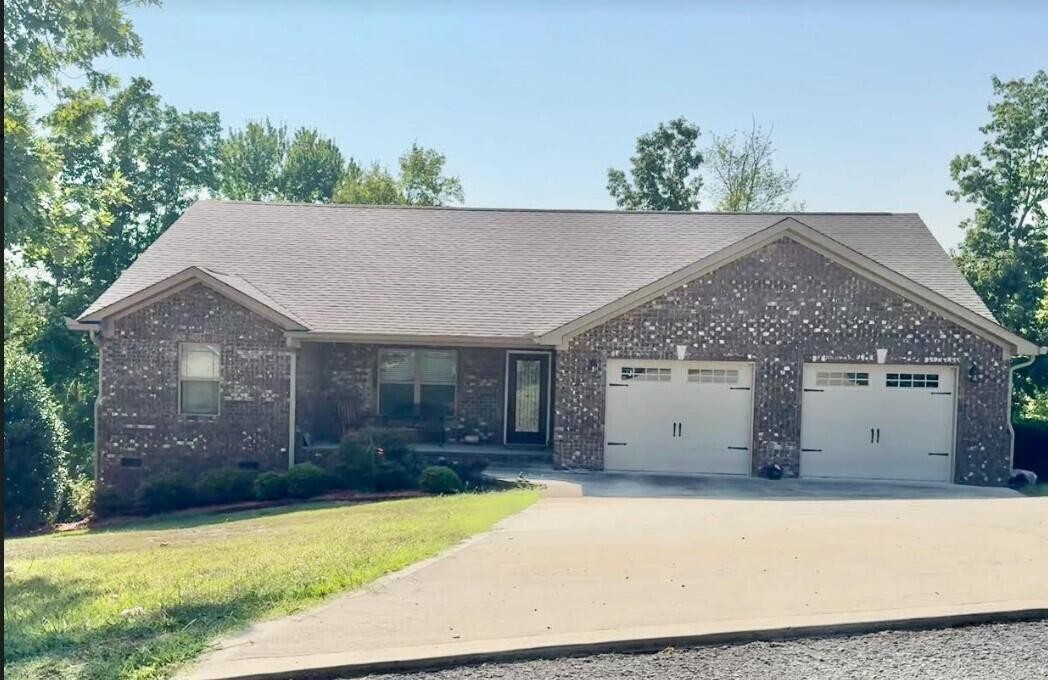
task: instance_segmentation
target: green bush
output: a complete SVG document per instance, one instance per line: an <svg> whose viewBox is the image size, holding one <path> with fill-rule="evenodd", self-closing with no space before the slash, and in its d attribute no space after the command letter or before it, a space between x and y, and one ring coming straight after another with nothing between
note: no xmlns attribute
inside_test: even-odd
<svg viewBox="0 0 1048 680"><path fill-rule="evenodd" d="M269 471L259 474L254 481L254 490L256 497L262 500L276 500L288 497L288 477L286 473L281 473Z"/></svg>
<svg viewBox="0 0 1048 680"><path fill-rule="evenodd" d="M208 504L235 503L253 499L255 474L251 471L234 468L219 468L204 473L196 483L196 499L199 504Z"/></svg>
<svg viewBox="0 0 1048 680"><path fill-rule="evenodd" d="M336 468L336 472L342 484L349 488L359 490L393 490L390 485L396 488L410 488L411 482L418 472L418 467L411 450L412 435L407 431L399 428L384 428L368 427L347 434L340 443L340 461ZM407 478L406 485L401 485L397 478Z"/></svg>
<svg viewBox="0 0 1048 680"><path fill-rule="evenodd" d="M167 512L191 507L195 502L194 488L184 476L177 474L164 473L144 480L139 486L136 492L136 502L149 514Z"/></svg>
<svg viewBox="0 0 1048 680"><path fill-rule="evenodd" d="M308 498L323 494L332 488L332 478L328 472L311 463L302 463L292 467L287 474L287 491L290 496L296 498Z"/></svg>
<svg viewBox="0 0 1048 680"><path fill-rule="evenodd" d="M69 480L62 508L60 519L64 521L78 521L92 514L95 506L95 487L94 480L89 478Z"/></svg>
<svg viewBox="0 0 1048 680"><path fill-rule="evenodd" d="M54 521L61 507L67 480L67 431L59 416L59 406L44 382L40 361L15 343L4 343L4 394L3 398L4 436L3 462L4 468L4 532L34 529Z"/></svg>
<svg viewBox="0 0 1048 680"><path fill-rule="evenodd" d="M1040 480L1048 480L1048 421L1025 419L1014 421L1013 426L1015 434L1014 467L1035 472Z"/></svg>
<svg viewBox="0 0 1048 680"><path fill-rule="evenodd" d="M378 465L374 477L374 487L376 491L382 492L395 491L414 488L417 478L405 467L399 463L383 462Z"/></svg>
<svg viewBox="0 0 1048 680"><path fill-rule="evenodd" d="M463 489L463 483L455 471L448 467L444 466L429 466L424 469L419 478L419 487L426 492L439 494L450 493L457 493Z"/></svg>
<svg viewBox="0 0 1048 680"><path fill-rule="evenodd" d="M114 489L110 488L97 489L94 495L93 504L94 514L99 517L105 517L116 516L126 514L132 510L133 502L129 499Z"/></svg>

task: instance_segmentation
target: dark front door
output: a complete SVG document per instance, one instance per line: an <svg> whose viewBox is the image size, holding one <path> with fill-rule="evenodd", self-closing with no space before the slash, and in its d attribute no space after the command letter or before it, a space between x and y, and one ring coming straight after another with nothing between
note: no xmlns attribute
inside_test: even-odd
<svg viewBox="0 0 1048 680"><path fill-rule="evenodd" d="M506 444L523 444L546 445L548 441L550 355L546 353L509 352L507 356L508 366L508 384Z"/></svg>

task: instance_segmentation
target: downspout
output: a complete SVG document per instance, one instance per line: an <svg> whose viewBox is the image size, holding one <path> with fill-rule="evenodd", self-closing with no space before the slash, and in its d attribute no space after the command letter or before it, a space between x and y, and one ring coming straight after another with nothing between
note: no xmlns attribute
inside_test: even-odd
<svg viewBox="0 0 1048 680"><path fill-rule="evenodd" d="M1036 360L1040 356L1048 354L1048 347L1040 347L1037 355L1031 356L1026 360L1010 366L1009 371L1009 384L1007 414L1007 423L1010 436L1010 452L1009 477L1014 469L1015 437L1015 433L1012 421L1012 397L1014 386L1014 371L1031 366Z"/></svg>
<svg viewBox="0 0 1048 680"><path fill-rule="evenodd" d="M288 459L288 467L289 471L295 464L296 450L296 395L297 387L296 383L297 363L297 347L292 347L289 352L290 356L289 404Z"/></svg>
<svg viewBox="0 0 1048 680"><path fill-rule="evenodd" d="M99 440L99 413L102 394L103 358L102 343L97 328L89 331L89 338L93 345L95 345L98 351L98 365L97 388L96 397L93 408L93 450L94 481L97 488L100 467L99 460L100 455Z"/></svg>

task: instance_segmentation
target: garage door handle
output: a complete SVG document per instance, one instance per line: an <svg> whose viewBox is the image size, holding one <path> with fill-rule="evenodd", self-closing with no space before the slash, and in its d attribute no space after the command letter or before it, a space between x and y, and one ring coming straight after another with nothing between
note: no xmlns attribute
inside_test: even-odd
<svg viewBox="0 0 1048 680"><path fill-rule="evenodd" d="M879 443L880 439L880 428L877 428L876 431L876 443Z"/></svg>
<svg viewBox="0 0 1048 680"><path fill-rule="evenodd" d="M871 427L870 434L870 443L874 443L875 432L873 427L872 429Z"/></svg>

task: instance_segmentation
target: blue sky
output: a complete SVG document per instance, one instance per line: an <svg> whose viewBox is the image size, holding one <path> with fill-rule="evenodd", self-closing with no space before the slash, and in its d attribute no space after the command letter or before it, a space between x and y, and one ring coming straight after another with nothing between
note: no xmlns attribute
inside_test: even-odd
<svg viewBox="0 0 1048 680"><path fill-rule="evenodd" d="M145 58L105 64L124 79L138 74L150 78L163 99L179 107L218 111L226 128L266 116L289 125L313 125L336 139L346 155L391 164L414 140L447 154L449 171L462 177L467 206L613 208L605 188L607 167L627 167L636 136L680 114L699 124L706 134L748 127L752 118L774 130L778 161L801 175L797 195L812 210L919 211L943 245L953 246L961 236L956 224L971 211L947 198L949 160L957 153L977 150L991 92L990 76L1025 77L1048 65L1048 41L1035 37L1048 23L1048 10L1033 3L998 4L989 10L959 3L792 4L744 3L486 3L241 2L170 0L162 7L131 8L130 15L144 43Z"/></svg>

